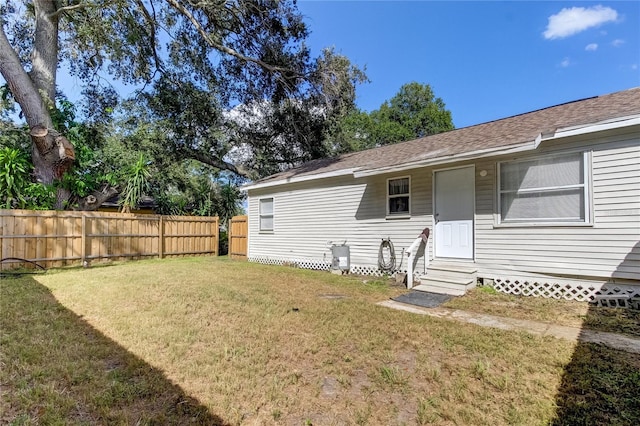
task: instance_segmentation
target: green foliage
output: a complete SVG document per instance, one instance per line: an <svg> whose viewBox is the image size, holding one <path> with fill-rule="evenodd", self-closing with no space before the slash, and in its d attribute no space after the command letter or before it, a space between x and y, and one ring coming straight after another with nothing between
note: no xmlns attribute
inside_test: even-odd
<svg viewBox="0 0 640 426"><path fill-rule="evenodd" d="M67 132L69 129L78 125L75 121L76 115L76 106L64 96L61 95L56 98L56 108L52 108L51 112L51 116L55 129L61 132Z"/></svg>
<svg viewBox="0 0 640 426"><path fill-rule="evenodd" d="M10 122L10 115L15 113L15 103L12 95L9 89L8 83L0 86L0 119L4 121ZM4 138L4 135L1 137Z"/></svg>
<svg viewBox="0 0 640 426"><path fill-rule="evenodd" d="M0 193L2 197L3 208L10 209L13 205L26 203L22 193L22 188L28 184L28 161L19 150L12 148L6 147L0 150Z"/></svg>
<svg viewBox="0 0 640 426"><path fill-rule="evenodd" d="M370 114L354 109L343 117L329 141L334 153L351 152L414 139L454 129L450 111L446 110L445 104L441 98L436 98L430 86L412 82L402 86L397 94L391 99L383 103L378 110L374 110Z"/></svg>
<svg viewBox="0 0 640 426"><path fill-rule="evenodd" d="M30 181L30 176L31 164L25 152L15 148L5 146L0 149L0 207L7 209L17 208L22 209L44 209L51 208L55 200L55 192L51 186L44 186Z"/></svg>
<svg viewBox="0 0 640 426"><path fill-rule="evenodd" d="M202 175L188 176L180 183L181 191L177 191L176 187L166 186L162 189L156 188L153 193L157 206L156 211L161 214L176 215L216 216L220 218L221 227L226 230L226 225L232 217L243 213L242 203L245 196L239 189L235 182L223 182L219 179L214 179L210 176Z"/></svg>
<svg viewBox="0 0 640 426"><path fill-rule="evenodd" d="M73 146L76 158L73 166L56 185L68 191L71 195L69 205L73 206L75 201L89 195L107 185L115 186L121 183L127 167L132 161L109 164L109 159L105 160L103 154L103 149L105 142L105 134L109 132L108 123L100 123L80 122L76 120L77 109L75 104L71 103L64 95L59 94L56 100L56 107L50 110L51 116L55 129L66 136Z"/></svg>
<svg viewBox="0 0 640 426"><path fill-rule="evenodd" d="M500 293L493 287L489 285L478 286L478 291L482 292L483 293L491 295L496 295Z"/></svg>
<svg viewBox="0 0 640 426"><path fill-rule="evenodd" d="M382 105L379 110L372 114L375 121L382 123L391 123L396 124L400 127L390 130L388 143L394 143L405 139L406 135L413 138L422 137L454 129L450 112L446 110L444 102L441 98L436 98L430 86L412 82L402 86L399 91L393 98ZM401 135L404 139L395 139L393 135ZM382 140L386 136L384 130L380 136Z"/></svg>
<svg viewBox="0 0 640 426"><path fill-rule="evenodd" d="M52 209L55 202L55 188L51 185L42 185L33 181L32 173L33 167L29 154L31 141L26 126L17 126L11 121L0 120L0 208L41 209Z"/></svg>
<svg viewBox="0 0 640 426"><path fill-rule="evenodd" d="M125 187L121 194L120 201L123 211L129 211L137 207L138 204L149 188L149 182L151 175L149 168L149 164L141 153L134 165L129 170Z"/></svg>
<svg viewBox="0 0 640 426"><path fill-rule="evenodd" d="M229 183L224 183L226 184L219 185L217 189L218 201L216 211L217 215L219 216L222 223L227 224L232 217L244 213L241 204L244 198L244 193L239 190L238 187Z"/></svg>

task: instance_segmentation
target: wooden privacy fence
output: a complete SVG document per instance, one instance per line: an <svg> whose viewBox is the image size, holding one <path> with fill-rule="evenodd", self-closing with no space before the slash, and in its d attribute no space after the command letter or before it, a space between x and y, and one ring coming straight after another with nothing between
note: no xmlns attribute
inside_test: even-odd
<svg viewBox="0 0 640 426"><path fill-rule="evenodd" d="M241 216L234 216L229 222L228 236L229 240L229 255L231 259L239 259L243 260L247 259L248 239L248 217L245 215Z"/></svg>
<svg viewBox="0 0 640 426"><path fill-rule="evenodd" d="M0 246L2 250L2 259L10 258L25 259L36 263L46 268L78 264L90 261L136 259L154 257L161 258L194 255L218 255L219 226L218 217L169 216L99 212L63 211L0 210ZM0 268L7 268L26 266L24 262L11 260L0 263Z"/></svg>

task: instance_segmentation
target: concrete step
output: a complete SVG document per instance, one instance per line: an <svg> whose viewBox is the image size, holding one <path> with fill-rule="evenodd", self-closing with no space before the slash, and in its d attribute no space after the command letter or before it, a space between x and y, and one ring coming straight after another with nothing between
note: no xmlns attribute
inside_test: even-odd
<svg viewBox="0 0 640 426"><path fill-rule="evenodd" d="M461 276L446 274L428 274L420 277L421 281L431 281L436 282L445 283L458 286L467 286L475 283L474 277L468 276Z"/></svg>
<svg viewBox="0 0 640 426"><path fill-rule="evenodd" d="M477 268L475 264L465 263L446 262L438 261L432 261L428 266L428 271L443 271L454 272L464 274L474 274L477 272Z"/></svg>
<svg viewBox="0 0 640 426"><path fill-rule="evenodd" d="M475 287L475 283L471 283L464 285L454 283L439 281L425 280L421 280L421 284L413 288L420 291L425 291L442 294L449 294L458 296L463 295L470 289Z"/></svg>
<svg viewBox="0 0 640 426"><path fill-rule="evenodd" d="M459 295L463 295L470 289L476 287L477 275L477 269L474 264L464 263L443 262L439 261L429 265L426 274L420 277L420 284L414 288L420 291L426 291L443 294Z"/></svg>
<svg viewBox="0 0 640 426"><path fill-rule="evenodd" d="M457 286L439 282L426 281L422 281L420 285L413 287L413 290L423 291L428 292L440 294L445 294L457 296L461 296L465 294L467 290L465 286Z"/></svg>

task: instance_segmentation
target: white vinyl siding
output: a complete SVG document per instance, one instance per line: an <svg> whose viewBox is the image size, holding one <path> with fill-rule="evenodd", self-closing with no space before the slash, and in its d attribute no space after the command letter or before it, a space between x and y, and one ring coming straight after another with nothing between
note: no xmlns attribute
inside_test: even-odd
<svg viewBox="0 0 640 426"><path fill-rule="evenodd" d="M273 216L274 209L273 202L273 198L264 198L260 200L260 204L259 208L260 212L259 223L259 229L261 232L270 231L274 231L274 214Z"/></svg>
<svg viewBox="0 0 640 426"><path fill-rule="evenodd" d="M424 228L431 226L431 173L423 169L411 174L411 203L412 215L405 220L388 220L386 203L387 191L387 176L380 176L355 179L351 176L328 178L314 181L289 184L278 187L250 190L248 204L250 244L249 258L267 258L285 260L305 260L330 263L331 257L330 242L341 244L344 240L350 248L351 265L377 268L379 247L383 238L391 238L397 257L397 265L406 270L406 255L401 266L402 253L420 234ZM259 233L259 198L274 197L276 206L276 233ZM414 269L419 272L423 271L423 258L419 258Z"/></svg>
<svg viewBox="0 0 640 426"><path fill-rule="evenodd" d="M487 176L476 175L476 261L479 275L531 273L571 277L589 277L606 279L640 279L640 137L636 131L618 135L613 134L571 138L561 145L541 148L550 154L560 149L590 151L590 177L588 181L590 196L591 226L563 226L541 224L535 227L523 226L496 226L498 213L498 198L495 191L498 186L498 163L505 162L504 158L482 160L476 163L476 170L487 170Z"/></svg>
<svg viewBox="0 0 640 426"><path fill-rule="evenodd" d="M405 217L410 215L411 211L410 207L411 203L411 189L410 191L411 181L409 176L403 176L405 177L387 179L387 215L393 217L397 217L401 216Z"/></svg>
<svg viewBox="0 0 640 426"><path fill-rule="evenodd" d="M586 165L588 161L585 153L577 153L560 155L556 154L525 160L498 163L499 175L499 223L515 223L526 224L545 223L588 222L589 204L587 170Z"/></svg>

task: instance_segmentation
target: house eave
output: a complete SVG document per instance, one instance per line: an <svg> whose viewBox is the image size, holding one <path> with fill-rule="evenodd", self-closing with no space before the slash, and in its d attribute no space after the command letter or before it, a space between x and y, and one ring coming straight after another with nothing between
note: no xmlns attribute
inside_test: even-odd
<svg viewBox="0 0 640 426"><path fill-rule="evenodd" d="M595 123L590 123L585 125L562 128L556 130L552 135L546 136L541 139L541 143L550 140L555 140L568 137L582 135L604 131L620 129L640 125L640 114L630 116L622 117Z"/></svg>
<svg viewBox="0 0 640 426"><path fill-rule="evenodd" d="M299 176L298 177L294 176L283 179L260 183L243 185L240 189L246 191L252 190L272 187L286 184L295 183L334 177L349 175L353 175L355 169L349 168L350 169L334 170L336 171Z"/></svg>
<svg viewBox="0 0 640 426"><path fill-rule="evenodd" d="M408 163L372 169L362 169L354 171L354 177L358 178L362 177L401 172L413 169L448 164L450 163L499 155L517 153L536 150L537 137L536 140L519 144L486 149L467 152Z"/></svg>

